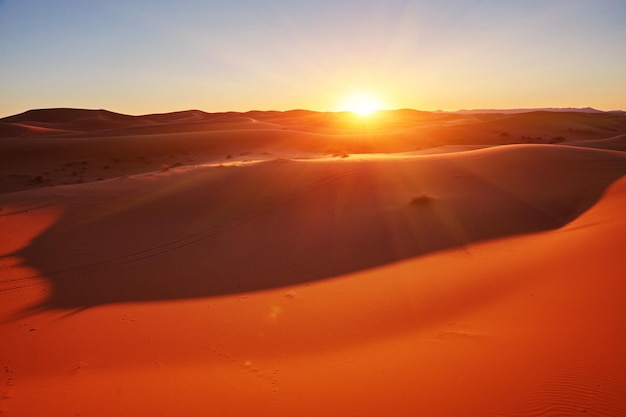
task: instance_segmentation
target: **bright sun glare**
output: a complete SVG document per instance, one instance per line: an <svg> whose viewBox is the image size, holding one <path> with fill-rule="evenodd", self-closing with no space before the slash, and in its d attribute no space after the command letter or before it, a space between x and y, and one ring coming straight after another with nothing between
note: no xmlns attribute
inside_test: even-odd
<svg viewBox="0 0 626 417"><path fill-rule="evenodd" d="M374 96L368 93L357 93L345 98L340 107L340 111L347 111L363 116L371 115L382 108L381 102Z"/></svg>

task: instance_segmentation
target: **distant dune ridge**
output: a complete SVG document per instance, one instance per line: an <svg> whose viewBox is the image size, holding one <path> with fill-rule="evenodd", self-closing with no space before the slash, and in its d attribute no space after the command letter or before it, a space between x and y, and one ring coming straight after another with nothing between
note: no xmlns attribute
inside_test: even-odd
<svg viewBox="0 0 626 417"><path fill-rule="evenodd" d="M369 118L360 118L349 113L323 113L301 110L283 112L269 111L210 113L194 110L139 116L130 116L104 110L60 109L32 110L0 120L0 190L16 190L39 186L86 182L129 174L135 174L172 165L189 165L201 160L219 160L226 155L237 156L244 152L267 154L277 151L290 155L303 152L342 155L383 152L414 152L446 146L489 146L505 144L551 143L619 150L625 150L626 117L614 113L577 111L573 112L536 111L510 114L470 114L425 112L407 109L381 112ZM20 138L45 137L45 142L24 141ZM70 167L76 163L84 164L79 171ZM66 160L59 167L55 161Z"/></svg>
<svg viewBox="0 0 626 417"><path fill-rule="evenodd" d="M345 123L346 113L324 113L301 110L295 110L283 112L271 111L263 111L208 113L198 110L191 110L168 113L131 116L104 110L94 110L62 108L32 110L0 119L0 137L27 136L74 132L81 135L88 133L102 135L143 134L153 133L158 129L165 129L170 132L180 132L217 129L221 128L223 123L264 122L275 128L311 131L316 131L325 126L332 131L349 131L356 128L353 124ZM495 116L516 115L527 113L580 113L580 115L598 115L595 120L608 120L613 116L618 117L625 115L623 111L604 112L590 108L545 108L547 109L471 110L461 110L454 112L425 112L408 109L379 112L378 121L369 127L373 129L385 129L389 127L412 127L416 125L440 126L447 123L463 124L469 122L460 116L467 115L483 115L475 121L493 120ZM532 125L532 119L527 121ZM22 127L22 132L16 127ZM60 132L45 129L55 129Z"/></svg>
<svg viewBox="0 0 626 417"><path fill-rule="evenodd" d="M483 109L461 110L452 113L469 114L491 113L512 114L532 112L540 111L559 112L571 113L576 112L583 113L606 113L605 112L591 107L579 108L573 108L529 108L507 109ZM622 110L612 110L606 112L607 113L622 114L626 113Z"/></svg>
<svg viewBox="0 0 626 417"><path fill-rule="evenodd" d="M410 110L382 111L364 119L349 113L323 113L304 110L209 113L196 110L138 116L125 115L104 110L42 109L0 118L0 416L135 415L306 416L619 416L626 415L626 308L624 303L626 259L626 116L622 113L582 109L434 112Z"/></svg>

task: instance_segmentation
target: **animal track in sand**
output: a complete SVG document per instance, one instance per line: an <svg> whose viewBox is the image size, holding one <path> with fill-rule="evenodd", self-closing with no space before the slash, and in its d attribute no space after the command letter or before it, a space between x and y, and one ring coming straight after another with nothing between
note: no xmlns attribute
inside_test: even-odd
<svg viewBox="0 0 626 417"><path fill-rule="evenodd" d="M7 410L7 402L15 396L14 383L14 370L7 365L4 365L4 370L5 380L4 384L0 388L0 416L4 416Z"/></svg>
<svg viewBox="0 0 626 417"><path fill-rule="evenodd" d="M233 364L237 366L247 374L270 386L272 390L271 393L274 395L278 393L279 380L278 377L279 369L276 368L271 370L263 369L255 364L252 360L242 360L231 355L224 353L217 349L208 347L205 349L225 362Z"/></svg>

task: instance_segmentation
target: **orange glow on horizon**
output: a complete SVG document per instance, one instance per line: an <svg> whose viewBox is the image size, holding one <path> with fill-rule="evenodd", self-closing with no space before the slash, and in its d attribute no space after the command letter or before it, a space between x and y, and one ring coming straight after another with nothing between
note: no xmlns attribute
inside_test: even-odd
<svg viewBox="0 0 626 417"><path fill-rule="evenodd" d="M338 111L344 111L351 112L359 116L363 116L363 117L371 115L384 108L380 100L375 96L369 93L363 92L359 92L346 97L343 100L339 106Z"/></svg>

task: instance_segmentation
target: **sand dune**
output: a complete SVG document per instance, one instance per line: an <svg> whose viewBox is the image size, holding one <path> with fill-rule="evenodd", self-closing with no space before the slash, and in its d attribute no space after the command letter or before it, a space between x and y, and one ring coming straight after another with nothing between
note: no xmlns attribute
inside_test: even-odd
<svg viewBox="0 0 626 417"><path fill-rule="evenodd" d="M74 132L68 130L55 128L50 128L33 125L22 124L18 123L6 123L0 122L0 137L19 137L38 136L62 134L70 134Z"/></svg>
<svg viewBox="0 0 626 417"><path fill-rule="evenodd" d="M526 143L559 143L618 150L624 149L618 136L626 133L626 117L610 113L599 114L534 112L514 115L496 114L470 115L422 112L413 110L386 111L366 120L347 113L323 113L300 110L284 112L210 113L190 111L140 116L128 116L102 110L45 109L30 111L0 120L0 177L0 191L16 191L35 187L88 182L177 166L208 162L219 163L229 159L245 160L258 158L305 157L320 153L339 156L367 153L428 152L436 147L453 146L474 147ZM22 139L29 136L46 137L45 141L28 141Z"/></svg>
<svg viewBox="0 0 626 417"><path fill-rule="evenodd" d="M469 136L473 140L481 136L492 141L498 139L500 143L517 143L532 139L548 141L559 135L564 139L579 140L613 136L626 131L623 115L609 112L586 113L582 112L559 112L539 111L516 114L461 114L417 111L408 109L391 111L382 111L366 120L350 113L324 113L301 110L282 112L267 112L253 111L245 113L232 112L220 113L209 113L193 110L162 114L131 116L103 110L61 109L39 109L0 119L2 123L15 124L75 131L81 134L108 136L122 134L152 134L156 132L155 126L165 129L160 132L179 133L194 131L219 129L219 124L226 124L224 130L232 129L237 124L243 126L250 122L262 122L257 128L272 128L327 134L369 134L409 129L412 133L417 128L428 128L428 134L447 140L468 140L467 136L459 138L459 132ZM6 131L0 137L10 137L12 132Z"/></svg>
<svg viewBox="0 0 626 417"><path fill-rule="evenodd" d="M0 416L122 415L335 416L615 416L626 415L626 325L623 299L626 237L626 154L620 152L625 121L604 115L526 113L522 115L427 115L404 110L368 131L347 123L349 115L327 115L304 111L212 115L193 111L165 115L129 116L125 125L103 130L89 118L112 120L120 117L106 112L78 112L41 116L27 113L4 124L63 126L80 119L94 131L42 137L7 137L0 139L0 367ZM559 144L510 144L530 132L545 138L574 126L583 139L565 139Z"/></svg>
<svg viewBox="0 0 626 417"><path fill-rule="evenodd" d="M620 135L612 137L595 140L583 140L570 143L573 146L578 146L590 148L604 149L613 150L626 151L626 135Z"/></svg>

